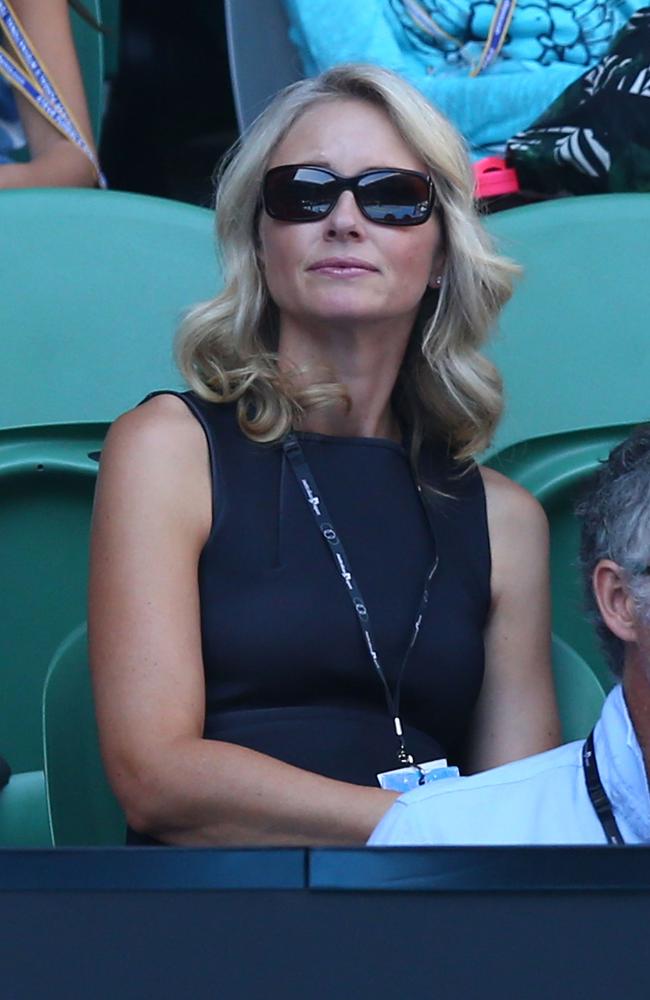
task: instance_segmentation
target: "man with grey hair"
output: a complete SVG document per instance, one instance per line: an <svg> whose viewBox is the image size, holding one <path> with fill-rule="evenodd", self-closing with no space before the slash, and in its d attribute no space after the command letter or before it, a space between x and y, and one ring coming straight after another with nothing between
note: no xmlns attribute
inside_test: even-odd
<svg viewBox="0 0 650 1000"><path fill-rule="evenodd" d="M613 672L620 680L607 697L600 717L589 738L476 775L435 781L402 795L387 812L368 841L370 845L472 845L650 843L650 796L647 788L650 771L650 425L644 425L615 449L594 477L593 484L576 511L582 522L581 561L591 615Z"/></svg>

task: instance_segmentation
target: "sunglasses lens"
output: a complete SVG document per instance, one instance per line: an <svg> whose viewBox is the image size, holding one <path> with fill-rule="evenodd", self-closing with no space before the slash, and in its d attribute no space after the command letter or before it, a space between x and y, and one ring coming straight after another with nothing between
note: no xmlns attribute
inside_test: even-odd
<svg viewBox="0 0 650 1000"><path fill-rule="evenodd" d="M270 216L281 221L294 222L316 221L328 215L343 190L352 190L359 207L367 218L377 223L400 226L417 225L427 220L432 210L432 194L430 183L426 177L418 173L399 170L372 170L352 178L343 178L326 169L308 165L289 165L271 169L265 176L263 191L264 206Z"/></svg>
<svg viewBox="0 0 650 1000"><path fill-rule="evenodd" d="M431 210L431 202L429 184L425 178L417 174L395 171L391 171L370 173L360 179L357 191L358 202L364 213L372 221L393 225L415 225L427 220Z"/></svg>
<svg viewBox="0 0 650 1000"><path fill-rule="evenodd" d="M267 173L264 184L264 203L268 214L275 218L285 221L311 221L325 216L330 210L337 195L337 182L327 171L307 166L290 167L273 169Z"/></svg>

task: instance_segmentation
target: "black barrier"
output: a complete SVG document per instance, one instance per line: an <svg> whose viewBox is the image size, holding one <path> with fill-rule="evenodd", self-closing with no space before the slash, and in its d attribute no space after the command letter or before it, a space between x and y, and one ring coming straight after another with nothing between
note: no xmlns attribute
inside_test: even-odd
<svg viewBox="0 0 650 1000"><path fill-rule="evenodd" d="M316 849L270 848L217 849L140 847L116 848L0 849L0 893L11 891L55 892L60 891L166 891L285 890L413 892L547 892L552 893L617 891L647 893L650 899L650 846L611 847L512 847L374 848L370 849L326 848Z"/></svg>
<svg viewBox="0 0 650 1000"><path fill-rule="evenodd" d="M548 892L552 893L621 891L648 893L650 899L650 847L634 846L613 849L607 846L573 848L540 846L536 847L497 847L391 848L310 850L308 857L308 885L317 890L428 892Z"/></svg>
<svg viewBox="0 0 650 1000"><path fill-rule="evenodd" d="M650 849L645 847L603 848L535 848L224 850L134 848L42 851L0 851L0 1000L36 1000L42 996L103 1000L214 998L229 1000L340 1000L388 1000L596 1000L611 996L649 1000L650 976L646 955L650 906Z"/></svg>
<svg viewBox="0 0 650 1000"><path fill-rule="evenodd" d="M134 847L129 848L71 848L18 850L0 850L0 894L9 891L30 891L45 892L68 891L96 892L111 891L145 892L156 891L293 890L304 889L307 883L307 851L300 849L223 849Z"/></svg>

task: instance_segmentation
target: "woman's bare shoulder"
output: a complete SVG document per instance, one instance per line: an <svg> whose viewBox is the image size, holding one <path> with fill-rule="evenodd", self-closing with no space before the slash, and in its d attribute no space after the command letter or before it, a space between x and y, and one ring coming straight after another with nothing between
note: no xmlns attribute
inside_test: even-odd
<svg viewBox="0 0 650 1000"><path fill-rule="evenodd" d="M153 397L119 416L111 426L107 441L118 439L125 447L129 442L153 444L157 443L166 449L202 441L203 433L199 423L187 405L177 396L170 393L165 393Z"/></svg>
<svg viewBox="0 0 650 1000"><path fill-rule="evenodd" d="M485 490L489 519L496 524L508 525L510 529L528 531L536 529L546 531L547 527L546 515L542 506L536 498L522 486L495 470L481 466L480 471Z"/></svg>
<svg viewBox="0 0 650 1000"><path fill-rule="evenodd" d="M205 468L207 460L207 446L204 432L199 422L183 400L171 394L162 394L154 397L118 417L109 430L101 455L102 467L124 462L128 464L135 462L145 467L150 472L160 464L171 473L186 474L193 468Z"/></svg>
<svg viewBox="0 0 650 1000"><path fill-rule="evenodd" d="M209 529L212 502L208 449L203 428L183 400L169 393L152 398L120 416L111 426L101 453L99 495L108 497L114 509L126 505L133 510L137 496L143 503L160 511L167 510L173 517L196 522L203 533Z"/></svg>

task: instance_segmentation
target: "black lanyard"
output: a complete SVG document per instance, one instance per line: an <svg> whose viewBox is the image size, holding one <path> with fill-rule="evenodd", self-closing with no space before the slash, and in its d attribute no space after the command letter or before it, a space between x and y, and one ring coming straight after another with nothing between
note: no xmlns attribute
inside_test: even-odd
<svg viewBox="0 0 650 1000"><path fill-rule="evenodd" d="M613 812L610 801L604 788L600 777L597 764L592 730L583 746L582 755L583 768L588 794L595 812L600 822L609 844L622 846L625 842L617 824Z"/></svg>
<svg viewBox="0 0 650 1000"><path fill-rule="evenodd" d="M430 584L438 565L438 555L436 550L433 562L427 574L424 589L416 617L411 637L398 673L394 694L391 690L377 654L368 610L358 585L352 573L350 564L341 541L334 527L302 449L295 434L289 433L283 443L283 449L308 504L312 511L322 537L326 542L352 602L373 666L382 684L388 709L399 744L398 759L401 765L417 765L406 747L399 712L401 680L408 660L417 638L425 609L428 602ZM431 512L425 502L424 508L435 544ZM421 488L418 484L418 491L421 496Z"/></svg>

